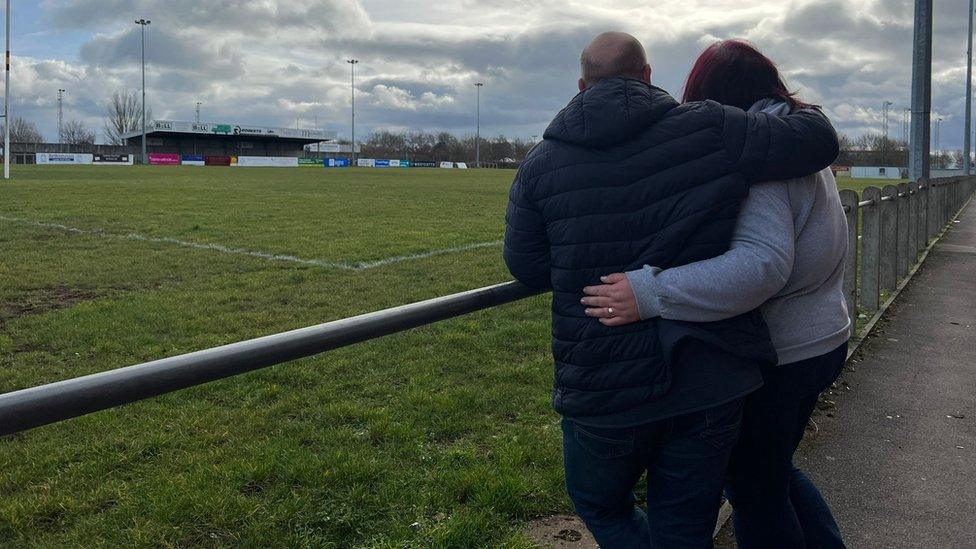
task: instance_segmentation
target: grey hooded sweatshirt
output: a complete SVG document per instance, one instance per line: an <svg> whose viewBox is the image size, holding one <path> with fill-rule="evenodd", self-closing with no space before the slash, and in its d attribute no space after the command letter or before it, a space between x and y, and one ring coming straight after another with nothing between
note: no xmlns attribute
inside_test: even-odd
<svg viewBox="0 0 976 549"><path fill-rule="evenodd" d="M658 317L693 322L710 322L732 317L760 307L766 321L781 364L793 363L830 352L848 340L851 334L851 324L843 291L843 284L847 247L847 224L832 171L826 170L800 179L755 185L742 207L730 250L722 256L663 271L653 266L626 273L633 289L642 320ZM763 101L749 109L777 113L789 112L786 104Z"/></svg>

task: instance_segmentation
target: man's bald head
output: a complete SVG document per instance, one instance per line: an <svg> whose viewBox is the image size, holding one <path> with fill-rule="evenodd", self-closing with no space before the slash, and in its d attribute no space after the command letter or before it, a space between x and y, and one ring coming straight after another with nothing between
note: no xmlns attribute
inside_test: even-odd
<svg viewBox="0 0 976 549"><path fill-rule="evenodd" d="M606 32L594 38L584 50L581 57L581 70L580 89L594 85L604 79L615 77L629 77L641 79L649 82L650 76L650 70L644 48L636 38L629 34L621 32Z"/></svg>

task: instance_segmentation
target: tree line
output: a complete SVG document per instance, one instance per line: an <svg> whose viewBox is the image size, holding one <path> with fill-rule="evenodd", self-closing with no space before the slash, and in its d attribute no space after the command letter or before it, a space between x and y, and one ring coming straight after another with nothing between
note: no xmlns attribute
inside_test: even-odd
<svg viewBox="0 0 976 549"><path fill-rule="evenodd" d="M110 98L104 122L103 131L107 144L120 145L124 144L124 134L141 128L142 120L141 103L137 93L126 90L118 90ZM62 124L59 142L74 145L93 145L96 140L96 133L79 120L72 119ZM12 143L25 144L44 143L44 138L33 121L20 117L12 117L10 130ZM151 120L151 111L147 111L146 119ZM4 126L0 123L0 134Z"/></svg>
<svg viewBox="0 0 976 549"><path fill-rule="evenodd" d="M379 131L371 134L367 139L360 143L362 157L436 161L462 161L473 163L478 157L478 139L472 135L457 136L448 132L431 133L423 131L401 132ZM483 163L516 163L522 160L535 143L530 140L499 135L480 138L480 158Z"/></svg>
<svg viewBox="0 0 976 549"><path fill-rule="evenodd" d="M879 134L865 134L853 138L839 133L840 153L835 165L854 166L880 166L907 167L909 158L909 146L905 140L887 138ZM943 169L953 165L962 166L964 155L962 150L949 151L931 151L931 164L933 168Z"/></svg>

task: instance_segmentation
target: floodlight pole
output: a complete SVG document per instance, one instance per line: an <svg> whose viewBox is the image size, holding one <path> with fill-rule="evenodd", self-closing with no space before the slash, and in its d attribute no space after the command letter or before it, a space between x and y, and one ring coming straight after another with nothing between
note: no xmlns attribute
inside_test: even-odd
<svg viewBox="0 0 976 549"><path fill-rule="evenodd" d="M882 153L882 166L887 166L887 161L886 159L888 146L889 124L889 107L894 104L890 101L884 101L883 106L883 130Z"/></svg>
<svg viewBox="0 0 976 549"><path fill-rule="evenodd" d="M10 0L6 1L6 15L5 19L6 31L5 79L4 116L4 179L10 180L10 124L11 122L9 110L10 80Z"/></svg>
<svg viewBox="0 0 976 549"><path fill-rule="evenodd" d="M481 81L474 84L477 89L477 105L476 128L476 167L481 168L480 155L480 91L484 84Z"/></svg>
<svg viewBox="0 0 976 549"><path fill-rule="evenodd" d="M58 89L58 93L57 97L58 101L58 136L59 152L63 152L63 97L66 90L64 89Z"/></svg>
<svg viewBox="0 0 976 549"><path fill-rule="evenodd" d="M197 101L195 105L195 117L196 123L200 124L200 115L202 102L198 101Z"/></svg>
<svg viewBox="0 0 976 549"><path fill-rule="evenodd" d="M970 175L972 166L971 161L971 156L972 144L971 139L972 131L972 76L973 54L973 34L974 12L974 1L970 0L969 4L968 23L967 73L966 80L966 105L963 165L965 174Z"/></svg>
<svg viewBox="0 0 976 549"><path fill-rule="evenodd" d="M145 28L152 22L145 19L139 19L134 22L141 26L142 61L142 114L141 118L142 134L142 163L147 165L146 128L146 89L145 66Z"/></svg>
<svg viewBox="0 0 976 549"><path fill-rule="evenodd" d="M350 166L353 167L356 165L355 134L355 66L360 62L356 59L348 59L347 62L351 67L351 159Z"/></svg>
<svg viewBox="0 0 976 549"><path fill-rule="evenodd" d="M911 148L909 162L909 178L916 182L930 177L931 86L932 58L932 37L933 33L932 14L933 0L915 0L914 35L912 93Z"/></svg>

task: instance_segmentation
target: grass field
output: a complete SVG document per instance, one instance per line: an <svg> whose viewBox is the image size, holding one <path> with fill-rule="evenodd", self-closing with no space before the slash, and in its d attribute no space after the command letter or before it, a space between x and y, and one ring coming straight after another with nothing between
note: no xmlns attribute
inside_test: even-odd
<svg viewBox="0 0 976 549"><path fill-rule="evenodd" d="M294 546L335 547L530 546L521 528L530 518L571 509L563 493L558 418L549 408L548 299L540 297L334 352L0 439L0 546ZM507 280L499 246L511 172L501 171L14 167L14 182L0 185L0 393L21 388L339 318Z"/></svg>

